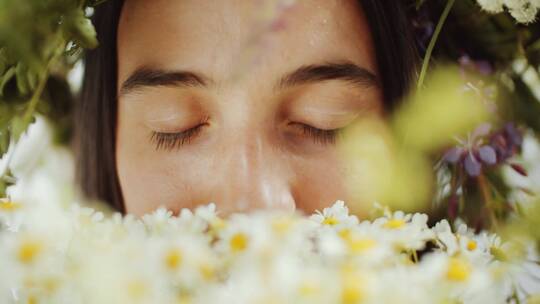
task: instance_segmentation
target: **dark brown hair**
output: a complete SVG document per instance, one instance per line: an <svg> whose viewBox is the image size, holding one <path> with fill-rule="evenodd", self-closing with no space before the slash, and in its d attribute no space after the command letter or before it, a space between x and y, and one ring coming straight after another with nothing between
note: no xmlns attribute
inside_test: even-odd
<svg viewBox="0 0 540 304"><path fill-rule="evenodd" d="M93 18L100 44L97 49L89 51L85 54L85 70L82 91L76 114L76 133L77 175L84 194L89 198L104 201L120 212L125 212L122 195L118 179L115 155L117 113L117 31L123 0L109 0L96 8ZM413 80L418 59L407 12L402 1L388 0L359 0L370 26L375 47L381 83L382 83L386 108L391 109L406 93Z"/></svg>

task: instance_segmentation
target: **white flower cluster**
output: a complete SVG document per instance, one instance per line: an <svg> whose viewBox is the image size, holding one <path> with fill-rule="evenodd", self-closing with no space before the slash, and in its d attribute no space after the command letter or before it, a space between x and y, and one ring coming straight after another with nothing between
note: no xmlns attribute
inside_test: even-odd
<svg viewBox="0 0 540 304"><path fill-rule="evenodd" d="M483 10L492 13L501 13L506 8L516 21L520 23L530 23L535 21L537 13L540 8L540 0L476 0Z"/></svg>
<svg viewBox="0 0 540 304"><path fill-rule="evenodd" d="M59 207L36 208L5 201L0 204L0 219L7 228L0 232L0 303L7 303L327 303L505 303L511 292L506 263L495 258L493 253L503 250L498 237L488 234L474 234L463 225L454 231L445 220L430 229L427 215L385 211L385 215L373 221L359 221L356 216L350 215L344 203L340 201L310 217L294 214L269 211L233 215L226 219L219 217L213 204L192 210L183 209L177 217L163 208L139 219L129 215L123 217L119 214L108 216L89 208L71 207L66 210Z"/></svg>

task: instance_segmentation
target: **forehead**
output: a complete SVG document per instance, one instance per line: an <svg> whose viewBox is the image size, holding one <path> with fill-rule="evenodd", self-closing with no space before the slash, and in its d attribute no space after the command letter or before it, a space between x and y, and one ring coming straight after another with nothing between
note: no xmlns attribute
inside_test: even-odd
<svg viewBox="0 0 540 304"><path fill-rule="evenodd" d="M119 23L118 42L119 82L123 81L136 69L145 66L172 69L197 71L223 81L232 77L234 73L283 73L292 68L304 65L339 60L349 60L376 73L373 47L368 26L358 1L350 0L298 0L294 1L272 0L151 0L126 0Z"/></svg>

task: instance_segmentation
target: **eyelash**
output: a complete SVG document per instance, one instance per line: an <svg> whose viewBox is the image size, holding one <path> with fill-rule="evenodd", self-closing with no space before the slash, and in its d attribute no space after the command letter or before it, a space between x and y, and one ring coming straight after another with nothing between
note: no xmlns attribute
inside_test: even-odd
<svg viewBox="0 0 540 304"><path fill-rule="evenodd" d="M180 147L185 144L189 143L192 139L200 133L204 124L199 124L199 125L188 130L176 133L152 132L151 140L156 146L156 150L165 150L169 151Z"/></svg>
<svg viewBox="0 0 540 304"><path fill-rule="evenodd" d="M165 150L170 151L179 148L185 144L189 143L201 132L203 127L207 124L205 120L196 126L185 131L174 133L157 132L153 131L149 140L155 144L157 150ZM336 141L340 133L341 129L326 130L317 128L301 123L291 123L299 128L302 134L303 135L312 139L317 143L324 145L335 144Z"/></svg>
<svg viewBox="0 0 540 304"><path fill-rule="evenodd" d="M150 137L150 141L155 144L156 150L165 150L170 151L174 149L177 149L184 145L189 143L201 132L203 127L207 124L208 118L205 118L196 126L184 131L180 132L173 133L159 132L153 131Z"/></svg>
<svg viewBox="0 0 540 304"><path fill-rule="evenodd" d="M335 144L338 137L340 133L341 129L333 129L329 130L321 129L308 125L301 123L292 123L299 127L303 135L311 138L317 143L324 145Z"/></svg>

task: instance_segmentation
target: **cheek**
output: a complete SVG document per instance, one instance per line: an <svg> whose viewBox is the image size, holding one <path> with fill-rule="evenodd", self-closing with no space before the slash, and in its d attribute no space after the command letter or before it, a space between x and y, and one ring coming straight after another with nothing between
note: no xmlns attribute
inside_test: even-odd
<svg viewBox="0 0 540 304"><path fill-rule="evenodd" d="M147 138L133 134L123 134L119 132L116 155L119 180L124 200L126 211L131 214L142 215L160 207L165 207L173 211L177 211L178 207L193 207L194 203L193 193L199 192L195 185L201 186L197 175L191 174L203 170L194 162L180 153L168 153L155 151L149 142L142 142Z"/></svg>
<svg viewBox="0 0 540 304"><path fill-rule="evenodd" d="M193 208L199 205L215 201L221 188L232 188L227 185L226 173L214 170L216 162L214 157L208 156L203 159L183 156L182 153L173 152L168 155L154 152L148 153L131 153L119 146L118 153L118 172L127 212L139 216L152 211L159 207L164 207L176 213L182 208ZM296 205L296 209L306 213L311 213L329 206L338 199L347 201L347 194L343 184L344 175L339 166L339 161L333 156L316 159L297 159L291 162L291 172L295 177L291 182L290 189ZM217 201L219 208L224 209L230 208Z"/></svg>
<svg viewBox="0 0 540 304"><path fill-rule="evenodd" d="M309 214L329 206L337 200L343 200L347 201L348 196L344 184L345 175L342 163L334 153L330 152L323 156L313 159L297 161L294 167L296 178L292 188L296 203L297 209Z"/></svg>
<svg viewBox="0 0 540 304"><path fill-rule="evenodd" d="M144 157L141 156L136 162L130 161L130 157L126 157L124 161L120 161L118 165L119 169L119 177L127 212L138 215L147 213L159 207L164 207L174 212L178 212L182 208L191 208L211 202L210 198L206 199L200 194L206 193L205 189L209 188L205 183L205 177L207 180L211 176L202 176L200 166L193 162L179 157L171 158L157 158L152 156Z"/></svg>

